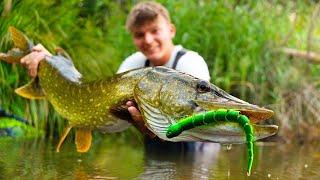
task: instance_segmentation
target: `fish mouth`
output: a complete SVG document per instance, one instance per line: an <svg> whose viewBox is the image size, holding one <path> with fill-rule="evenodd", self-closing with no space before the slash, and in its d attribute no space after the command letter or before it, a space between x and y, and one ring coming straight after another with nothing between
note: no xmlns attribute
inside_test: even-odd
<svg viewBox="0 0 320 180"><path fill-rule="evenodd" d="M240 111L241 114L247 116L249 119L253 129L255 141L274 135L278 132L278 125L261 125L256 123L266 120L270 118L274 115L274 111L248 103L239 99L233 98L224 99L219 99L214 101L196 100L193 101L194 105L194 112L197 113L214 110L221 109L226 109ZM243 127L236 126L229 122L225 122L211 127L210 131L205 132L211 134L206 137L215 142L230 144L231 143L242 143L246 142L245 134L242 132Z"/></svg>
<svg viewBox="0 0 320 180"><path fill-rule="evenodd" d="M196 111L200 112L203 111L207 111L221 109L230 109L240 111L240 113L248 117L249 118L251 123L255 123L260 122L266 120L270 118L274 115L273 111L259 106L250 104L246 102L241 103L235 102L216 102L208 101L194 100L194 102L197 108Z"/></svg>

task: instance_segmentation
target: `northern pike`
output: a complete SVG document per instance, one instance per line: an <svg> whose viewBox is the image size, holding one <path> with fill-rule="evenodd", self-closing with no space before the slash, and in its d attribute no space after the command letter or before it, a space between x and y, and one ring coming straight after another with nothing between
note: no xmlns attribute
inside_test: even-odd
<svg viewBox="0 0 320 180"><path fill-rule="evenodd" d="M169 126L176 123L179 119L199 113L222 108L236 110L247 116L252 124L255 135L255 141L275 134L278 128L274 125L255 125L254 123L265 120L273 116L273 111L249 103L230 95L213 84L184 73L164 67L152 67L136 69L119 74L109 78L93 81L86 81L73 65L72 60L60 55L47 56L40 62L37 76L28 84L15 90L18 95L30 99L47 99L61 116L68 120L68 125L61 138L57 147L57 152L72 127L76 129L76 144L78 152L87 152L91 145L93 129L111 133L122 131L130 126L128 112L124 105L129 99L137 104L147 128L160 138L167 141L205 141L229 144L246 142L245 135L242 129L237 123L225 122L213 125L200 126L183 132L178 136L170 139L166 137L166 132ZM15 47L6 53L0 53L0 59L10 63L19 63L21 58L31 52L33 45L24 34L11 26L9 30Z"/></svg>

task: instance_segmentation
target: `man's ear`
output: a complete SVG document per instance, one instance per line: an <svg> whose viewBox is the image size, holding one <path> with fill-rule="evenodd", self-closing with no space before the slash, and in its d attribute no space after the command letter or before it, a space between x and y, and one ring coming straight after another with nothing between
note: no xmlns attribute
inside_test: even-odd
<svg viewBox="0 0 320 180"><path fill-rule="evenodd" d="M174 38L176 34L176 28L174 24L170 23L170 26L171 38Z"/></svg>

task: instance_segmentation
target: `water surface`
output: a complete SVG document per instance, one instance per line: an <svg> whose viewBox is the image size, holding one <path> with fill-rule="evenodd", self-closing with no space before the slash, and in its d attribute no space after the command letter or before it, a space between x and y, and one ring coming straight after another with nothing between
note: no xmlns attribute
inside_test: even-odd
<svg viewBox="0 0 320 180"><path fill-rule="evenodd" d="M87 153L79 154L75 151L75 147L70 138L63 146L60 153L55 152L55 142L43 140L22 140L7 138L0 138L0 179L320 179L320 145L286 145L282 143L263 144L258 143L255 149L255 156L252 174L249 178L246 176L247 156L246 147L243 145L233 145L230 150L225 146L221 146L216 144L212 144L200 148L201 150L195 152L191 151L155 150L146 149L141 141L133 142L128 142L116 140L115 139L105 136L102 138L95 139L91 150Z"/></svg>

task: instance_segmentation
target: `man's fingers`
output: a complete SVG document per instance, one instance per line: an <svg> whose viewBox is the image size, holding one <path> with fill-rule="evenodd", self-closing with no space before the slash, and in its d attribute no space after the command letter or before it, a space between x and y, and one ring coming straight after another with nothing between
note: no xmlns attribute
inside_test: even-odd
<svg viewBox="0 0 320 180"><path fill-rule="evenodd" d="M29 74L31 77L35 77L37 74L37 70L39 62L44 59L46 54L43 52L38 52L34 51L24 57L20 60L21 64L25 66L28 70Z"/></svg>
<svg viewBox="0 0 320 180"><path fill-rule="evenodd" d="M131 101L127 101L126 104L128 107L133 106L134 106L134 103Z"/></svg>
<svg viewBox="0 0 320 180"><path fill-rule="evenodd" d="M34 61L34 59L36 56L36 52L33 52L23 57L20 61L20 63L24 66L28 68L30 64Z"/></svg>
<svg viewBox="0 0 320 180"><path fill-rule="evenodd" d="M131 115L133 119L136 123L143 123L144 125L144 122L142 118L141 114L137 108L133 106L129 106L131 107L128 107L128 110Z"/></svg>
<svg viewBox="0 0 320 180"><path fill-rule="evenodd" d="M32 51L37 52L41 52L45 54L46 55L52 56L51 55L51 54L42 44L38 44L32 48Z"/></svg>
<svg viewBox="0 0 320 180"><path fill-rule="evenodd" d="M31 53L27 55L22 58L21 57L20 63L25 66L26 66L30 58L32 53Z"/></svg>
<svg viewBox="0 0 320 180"><path fill-rule="evenodd" d="M29 76L32 77L36 77L37 73L37 69L36 68L34 69L29 69L29 72L28 70L29 74L28 72Z"/></svg>
<svg viewBox="0 0 320 180"><path fill-rule="evenodd" d="M132 106L137 107L137 105L135 101L134 100L130 100L126 102L126 104L128 107Z"/></svg>
<svg viewBox="0 0 320 180"><path fill-rule="evenodd" d="M147 135L151 138L155 138L157 136L154 133L147 128L140 112L135 106L129 106L128 109L129 113L130 113L133 120L134 121L133 124L141 133ZM129 100L127 103L127 107L128 105ZM131 103L133 103L132 101Z"/></svg>
<svg viewBox="0 0 320 180"><path fill-rule="evenodd" d="M29 71L31 71L30 75L33 77L35 77L37 75L37 71L39 64L40 61L44 59L46 54L44 53L37 53L34 58L33 61L30 62L29 67L28 66Z"/></svg>
<svg viewBox="0 0 320 180"><path fill-rule="evenodd" d="M26 56L24 56L24 57L20 59L20 62L23 66L26 60Z"/></svg>
<svg viewBox="0 0 320 180"><path fill-rule="evenodd" d="M31 49L34 51L43 51L45 49L42 44L38 44Z"/></svg>
<svg viewBox="0 0 320 180"><path fill-rule="evenodd" d="M34 77L37 75L37 66L35 62L30 62L27 66L29 74L29 76Z"/></svg>
<svg viewBox="0 0 320 180"><path fill-rule="evenodd" d="M140 112L138 111L136 107L132 106L127 108L129 109L128 110L131 115L131 116L133 120L133 125L143 134L145 134L146 128Z"/></svg>

